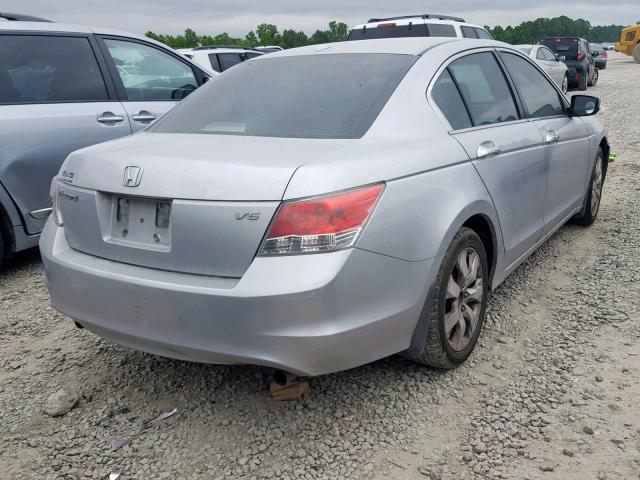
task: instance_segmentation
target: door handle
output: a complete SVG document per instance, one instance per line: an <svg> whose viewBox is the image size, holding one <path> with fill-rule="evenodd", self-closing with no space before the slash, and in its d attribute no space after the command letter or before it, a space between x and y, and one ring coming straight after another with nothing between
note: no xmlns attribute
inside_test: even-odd
<svg viewBox="0 0 640 480"><path fill-rule="evenodd" d="M491 141L486 141L481 143L478 147L477 152L477 157L478 159L490 157L497 155L501 153L501 149L495 142Z"/></svg>
<svg viewBox="0 0 640 480"><path fill-rule="evenodd" d="M145 110L143 110L139 112L139 113L132 116L132 119L137 122L144 123L150 123L157 119L157 116Z"/></svg>
<svg viewBox="0 0 640 480"><path fill-rule="evenodd" d="M557 142L559 139L559 135L555 131L548 129L549 130L545 130L544 141L545 143L549 144Z"/></svg>
<svg viewBox="0 0 640 480"><path fill-rule="evenodd" d="M108 112L104 112L97 117L97 121L100 123L107 124L107 125L119 123L124 121L126 119L120 115L116 115L112 112L106 111Z"/></svg>

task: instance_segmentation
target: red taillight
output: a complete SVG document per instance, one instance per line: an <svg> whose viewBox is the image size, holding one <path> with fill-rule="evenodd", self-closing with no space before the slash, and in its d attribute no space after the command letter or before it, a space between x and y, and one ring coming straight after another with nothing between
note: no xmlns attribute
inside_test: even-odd
<svg viewBox="0 0 640 480"><path fill-rule="evenodd" d="M585 59L585 54L583 52L579 52L577 56L577 60L581 61Z"/></svg>
<svg viewBox="0 0 640 480"><path fill-rule="evenodd" d="M600 52L599 56L606 57L604 58L608 57L608 55L607 51L604 50Z"/></svg>
<svg viewBox="0 0 640 480"><path fill-rule="evenodd" d="M270 255L326 252L353 246L383 188L383 184L377 184L355 190L299 201L285 202L278 211L260 250L259 255Z"/></svg>
<svg viewBox="0 0 640 480"><path fill-rule="evenodd" d="M377 25L377 28L383 28L396 27L397 24L395 23L381 23Z"/></svg>

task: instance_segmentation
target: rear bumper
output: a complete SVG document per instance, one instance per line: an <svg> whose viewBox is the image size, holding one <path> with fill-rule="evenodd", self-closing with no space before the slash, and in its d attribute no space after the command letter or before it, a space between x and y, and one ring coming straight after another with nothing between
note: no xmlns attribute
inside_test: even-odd
<svg viewBox="0 0 640 480"><path fill-rule="evenodd" d="M64 229L49 221L43 233L40 244L52 306L100 336L137 350L179 359L207 363L249 363L273 367L304 375L318 375L355 367L405 350L409 347L428 289L435 275L433 260L410 262L356 249L327 254L255 259L242 279L227 279L174 273L129 265L88 255L71 249L65 240Z"/></svg>
<svg viewBox="0 0 640 480"><path fill-rule="evenodd" d="M579 83L580 79L585 77L589 74L587 68L581 65L576 65L574 66L568 66L568 78L570 82L575 83Z"/></svg>

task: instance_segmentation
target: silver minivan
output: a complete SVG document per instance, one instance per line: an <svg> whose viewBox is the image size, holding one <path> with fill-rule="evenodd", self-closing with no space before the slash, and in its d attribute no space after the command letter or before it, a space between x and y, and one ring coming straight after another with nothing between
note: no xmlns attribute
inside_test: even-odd
<svg viewBox="0 0 640 480"><path fill-rule="evenodd" d="M170 109L180 100L207 80L208 76L202 69L164 45L144 37L108 29L48 22L18 15L0 14L5 21L0 22L0 265L4 254L36 246L40 233L51 210L49 183L69 153L79 148L125 136L144 128Z"/></svg>

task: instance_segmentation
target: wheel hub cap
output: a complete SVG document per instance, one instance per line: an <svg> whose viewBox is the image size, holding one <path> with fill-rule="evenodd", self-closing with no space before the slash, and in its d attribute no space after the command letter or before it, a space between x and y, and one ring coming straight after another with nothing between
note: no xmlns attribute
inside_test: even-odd
<svg viewBox="0 0 640 480"><path fill-rule="evenodd" d="M451 348L456 351L461 351L467 346L473 337L477 327L484 300L483 269L479 253L473 248L469 247L462 250L458 256L449 277L446 292L444 321L446 338Z"/></svg>

